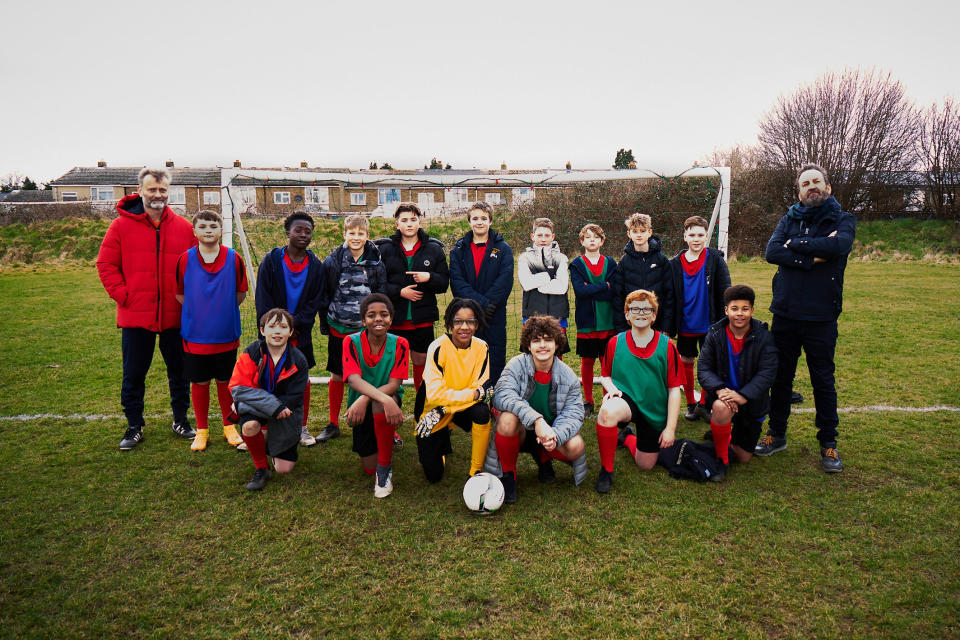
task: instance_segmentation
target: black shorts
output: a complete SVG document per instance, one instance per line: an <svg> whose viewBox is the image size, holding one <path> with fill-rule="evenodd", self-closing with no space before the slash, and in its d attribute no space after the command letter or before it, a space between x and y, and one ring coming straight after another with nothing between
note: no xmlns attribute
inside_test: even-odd
<svg viewBox="0 0 960 640"><path fill-rule="evenodd" d="M609 340L615 336L609 336L605 338L583 338L577 337L576 344L576 354L582 358L590 358L595 359L604 357Z"/></svg>
<svg viewBox="0 0 960 640"><path fill-rule="evenodd" d="M344 337L340 336L335 336L331 333L328 337L328 357L326 369L332 374L338 375L342 376L343 370L342 358L343 352L343 343Z"/></svg>
<svg viewBox="0 0 960 640"><path fill-rule="evenodd" d="M352 434L353 443L352 450L357 453L360 457L365 457L377 453L378 449L374 426L372 405L368 405L367 410L362 423L358 425L352 425Z"/></svg>
<svg viewBox="0 0 960 640"><path fill-rule="evenodd" d="M751 415L745 410L749 403L732 417L732 437L731 444L736 445L751 454L759 439L762 431L762 426L766 416L762 415L758 417ZM712 405L717 399L716 393L708 391L706 406L712 409Z"/></svg>
<svg viewBox="0 0 960 640"><path fill-rule="evenodd" d="M403 337L408 341L411 351L425 354L430 344L434 339L434 325L414 329L402 330L390 330L391 333L399 337Z"/></svg>
<svg viewBox="0 0 960 640"><path fill-rule="evenodd" d="M696 358L706 339L706 334L700 334L702 335L690 336L678 335L676 342L679 354L683 357Z"/></svg>
<svg viewBox="0 0 960 640"><path fill-rule="evenodd" d="M184 353L184 377L193 383L204 383L214 379L220 381L230 381L237 356L237 348L219 353L201 355L197 354Z"/></svg>
<svg viewBox="0 0 960 640"><path fill-rule="evenodd" d="M291 448L281 451L275 453L270 450L269 438L266 438L266 452L268 456L273 457L292 462L298 461L298 443L295 443ZM247 422L254 421L264 427L266 424L261 416L249 413L245 413L239 415L239 423L241 426Z"/></svg>
<svg viewBox="0 0 960 640"><path fill-rule="evenodd" d="M427 438L416 436L419 459L422 465L429 466L435 463L444 456L452 453L451 442L451 430L449 426L433 433ZM453 415L451 422L465 431L470 432L474 423L481 424L489 422L491 416L488 404L478 402L464 410Z"/></svg>
<svg viewBox="0 0 960 640"><path fill-rule="evenodd" d="M659 442L662 431L655 428L648 423L635 402L629 395L623 393L622 398L627 404L631 412L630 422L634 424L636 428L637 450L646 453L657 453L661 450ZM627 423L621 423L622 426Z"/></svg>

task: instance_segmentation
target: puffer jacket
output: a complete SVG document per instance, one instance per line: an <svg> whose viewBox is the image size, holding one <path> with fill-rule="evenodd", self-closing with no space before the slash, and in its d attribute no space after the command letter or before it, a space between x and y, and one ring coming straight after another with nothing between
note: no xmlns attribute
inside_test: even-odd
<svg viewBox="0 0 960 640"><path fill-rule="evenodd" d="M493 409L514 413L528 432L534 432L534 424L542 415L531 407L528 401L535 391L534 374L535 370L532 354L524 353L513 357L506 365L495 387L492 403ZM580 432L584 420L584 409L580 382L577 374L559 358L555 358L551 372L551 381L549 393L549 402L555 416L552 426L556 433L558 447ZM493 438L490 438L484 469L499 475L500 469Z"/></svg>
<svg viewBox="0 0 960 640"><path fill-rule="evenodd" d="M319 318L322 333L329 334L329 320L341 324L352 330L359 330L363 327L359 312L360 304L365 297L372 293L386 293L386 273L381 254L376 245L368 239L360 262L356 262L345 242L324 259L323 267L325 272L328 307L320 309Z"/></svg>
<svg viewBox="0 0 960 640"><path fill-rule="evenodd" d="M758 420L769 412L770 400L770 391L776 375L778 360L778 351L766 324L754 318L751 322L751 329L745 338L741 353L737 375L741 385L740 393L749 401L741 410L746 415ZM708 391L715 392L727 386L726 382L729 364L728 345L726 330L730 321L725 317L711 326L699 356L697 367L699 384Z"/></svg>
<svg viewBox="0 0 960 640"><path fill-rule="evenodd" d="M408 268L406 257L403 251L400 232L396 232L390 237L377 240L376 244L381 253L386 272L386 294L390 297L395 309L395 324L408 318L408 312L412 311L412 323L436 322L439 318L439 313L436 295L445 293L449 284L449 271L443 244L438 240L431 237L421 229L418 233L420 246L412 258L412 266ZM419 301L413 302L402 297L400 293L403 288L414 284L423 295ZM407 271L423 271L431 273L429 281L421 284L416 283Z"/></svg>
<svg viewBox="0 0 960 640"><path fill-rule="evenodd" d="M286 358L273 392L268 392L260 386L260 380L270 356L268 348L263 340L251 342L237 360L229 384L230 391L236 405L238 414L250 413L261 417L268 421L267 441L270 452L279 453L296 445L299 441L303 416L303 394L309 382L309 369L305 357L296 347L288 346L286 350ZM293 413L285 419L275 417L286 407Z"/></svg>
<svg viewBox="0 0 960 640"><path fill-rule="evenodd" d="M191 223L166 206L161 216L159 226L154 226L144 208L139 194L131 194L120 200L116 206L118 216L110 225L101 245L97 259L97 268L100 279L107 293L117 304L117 326L123 328L141 328L156 332L181 327L181 304L175 299L177 262L181 254L197 244Z"/></svg>
<svg viewBox="0 0 960 640"><path fill-rule="evenodd" d="M613 299L615 328L621 332L628 328L623 310L626 296L634 290L643 289L651 291L657 295L659 308L654 328L670 335L675 334L674 281L669 258L662 251L662 244L658 236L651 236L648 241L648 251L641 253L635 249L632 241L628 241L613 277Z"/></svg>
<svg viewBox="0 0 960 640"><path fill-rule="evenodd" d="M707 287L709 302L709 319L712 324L724 318L724 309L723 296L727 288L731 286L731 280L728 267L723 255L719 250L707 247L703 250L708 252L704 267L706 273ZM671 261L675 304L673 316L675 323L673 327L675 333L680 331L682 315L684 311L684 270L681 261L685 250L680 250Z"/></svg>

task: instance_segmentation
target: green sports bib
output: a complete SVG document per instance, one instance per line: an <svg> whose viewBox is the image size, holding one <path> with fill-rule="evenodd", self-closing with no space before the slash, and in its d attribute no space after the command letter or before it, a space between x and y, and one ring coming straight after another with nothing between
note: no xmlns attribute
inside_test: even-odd
<svg viewBox="0 0 960 640"><path fill-rule="evenodd" d="M655 428L662 431L666 425L668 392L667 385L667 374L668 364L667 360L669 339L666 335L658 332L656 336L658 343L652 355L647 358L638 358L630 349L626 341L632 339L627 331L617 335L615 352L611 369L611 378L616 386L633 400L648 423Z"/></svg>

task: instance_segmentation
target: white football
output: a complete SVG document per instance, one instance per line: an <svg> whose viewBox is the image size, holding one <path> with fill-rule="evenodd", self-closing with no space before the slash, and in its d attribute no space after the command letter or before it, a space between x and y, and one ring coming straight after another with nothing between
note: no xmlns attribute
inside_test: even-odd
<svg viewBox="0 0 960 640"><path fill-rule="evenodd" d="M472 511L479 514L488 514L496 511L502 506L504 498L504 489L502 483L495 475L485 472L480 472L468 479L463 488L463 496L466 506Z"/></svg>

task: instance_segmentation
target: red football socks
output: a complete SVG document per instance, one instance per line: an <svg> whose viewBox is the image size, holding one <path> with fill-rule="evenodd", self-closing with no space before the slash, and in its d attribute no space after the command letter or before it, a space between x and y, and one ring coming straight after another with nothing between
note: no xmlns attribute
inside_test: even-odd
<svg viewBox="0 0 960 640"><path fill-rule="evenodd" d="M260 469L264 469L268 468L268 464L265 446L265 438L262 430L253 436L242 435L243 440L247 444L248 450L253 461L255 468Z"/></svg>
<svg viewBox="0 0 960 640"><path fill-rule="evenodd" d="M393 441L394 428L387 421L385 414L381 413L373 413L374 430L377 443L377 464L380 466L390 466L392 461Z"/></svg>
<svg viewBox="0 0 960 640"><path fill-rule="evenodd" d="M303 411L302 426L306 426L307 424L309 414L311 386L308 379L303 395Z"/></svg>
<svg viewBox="0 0 960 640"><path fill-rule="evenodd" d="M596 428L601 465L606 471L612 473L614 469L614 462L618 433L616 425L610 426L601 425L598 421Z"/></svg>
<svg viewBox="0 0 960 640"><path fill-rule="evenodd" d="M624 445L630 453L632 458L636 459L637 447L637 440L636 436L632 434L628 434L624 440Z"/></svg>
<svg viewBox="0 0 960 640"><path fill-rule="evenodd" d="M684 392L687 404L695 404L694 388L695 386L694 369L694 363L682 362L685 382L684 387Z"/></svg>
<svg viewBox="0 0 960 640"><path fill-rule="evenodd" d="M502 469L504 473L513 471L516 476L516 468L520 444L519 435L511 436L507 436L497 433L495 436L495 445Z"/></svg>
<svg viewBox="0 0 960 640"><path fill-rule="evenodd" d="M732 423L720 425L711 420L710 426L716 455L725 464L729 464L729 447L732 437Z"/></svg>
<svg viewBox="0 0 960 640"><path fill-rule="evenodd" d="M413 375L414 391L418 390L422 382L423 378L423 374L425 369L425 365L417 365L412 365Z"/></svg>
<svg viewBox="0 0 960 640"><path fill-rule="evenodd" d="M335 380L331 378L328 385L329 397L329 421L334 424L339 425L339 416L343 399L344 383L342 380Z"/></svg>
<svg viewBox="0 0 960 640"><path fill-rule="evenodd" d="M217 381L216 384L218 402L220 409L224 425L229 423L228 418L231 412L232 398L229 388L229 382L225 382Z"/></svg>
<svg viewBox="0 0 960 640"><path fill-rule="evenodd" d="M581 373L584 401L593 405L594 399L594 368L595 358L583 358L581 361L580 373Z"/></svg>
<svg viewBox="0 0 960 640"><path fill-rule="evenodd" d="M191 383L191 397L196 421L198 429L208 429L208 414L210 399L210 393L209 386L193 383Z"/></svg>

